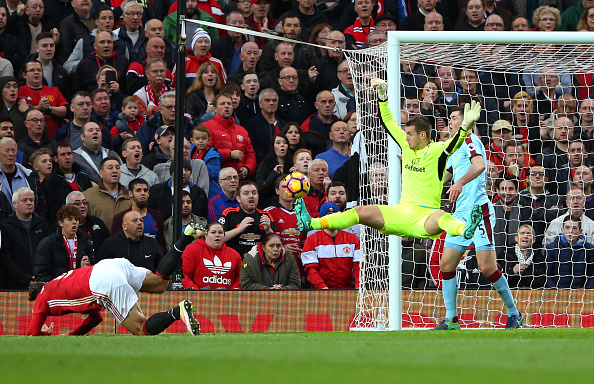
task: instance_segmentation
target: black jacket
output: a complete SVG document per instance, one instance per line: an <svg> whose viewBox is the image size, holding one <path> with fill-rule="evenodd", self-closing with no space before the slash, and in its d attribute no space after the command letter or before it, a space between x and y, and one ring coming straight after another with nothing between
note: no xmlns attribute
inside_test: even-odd
<svg viewBox="0 0 594 384"><path fill-rule="evenodd" d="M48 217L47 216L47 204L45 194L42 188L38 177L36 173L32 171L17 163L16 166L22 170L25 175L25 180L27 183L29 188L33 190L35 198L35 213L44 218ZM11 193L15 192L17 188L11 188ZM1 185L0 184L0 192L4 186ZM0 173L3 172L0 168Z"/></svg>
<svg viewBox="0 0 594 384"><path fill-rule="evenodd" d="M33 216L30 229L28 231L14 213L9 215L7 219L0 224L3 240L0 252L2 261L2 269L6 271L7 279L7 283L6 288L13 289L27 289L33 275L34 258L39 244L48 235L49 224L45 219L35 214Z"/></svg>
<svg viewBox="0 0 594 384"><path fill-rule="evenodd" d="M167 182L158 184L152 186L149 191L149 205L151 208L159 210L163 215L163 220L165 221L172 216L172 209L173 197L171 191L171 179ZM192 203L192 213L198 216L207 217L208 199L204 190L195 185L191 185L190 192Z"/></svg>
<svg viewBox="0 0 594 384"><path fill-rule="evenodd" d="M63 239L61 228L58 228L55 232L42 240L38 247L34 260L34 274L37 281L47 282L70 270L69 259L69 254ZM78 245L77 250L76 268L80 268L81 259L84 255L88 256L93 264L94 256L91 239L86 234L79 230L77 234Z"/></svg>
<svg viewBox="0 0 594 384"><path fill-rule="evenodd" d="M235 114L239 120L240 125L244 125L250 119L255 117L260 114L261 109L259 105L258 97L256 95L256 99L251 99L244 95L242 95L238 106L234 111ZM282 129L282 126L279 128Z"/></svg>
<svg viewBox="0 0 594 384"><path fill-rule="evenodd" d="M166 163L172 159L166 155L159 147L158 145L155 145L151 151L141 159L141 164L145 166L151 170L154 170L154 168L157 164Z"/></svg>
<svg viewBox="0 0 594 384"><path fill-rule="evenodd" d="M276 89L279 99L279 106L276 114L278 118L288 122L295 121L301 124L311 115L309 104L305 98L299 93L289 93L280 88Z"/></svg>
<svg viewBox="0 0 594 384"><path fill-rule="evenodd" d="M185 97L186 109L186 113L190 114L193 124L197 124L200 119L206 112L208 106L208 102L206 99L202 90L196 90Z"/></svg>
<svg viewBox="0 0 594 384"><path fill-rule="evenodd" d="M14 73L17 74L20 70L22 64L26 58L28 54L28 50L26 46L16 37L7 33L5 30L4 32L0 33L0 56L10 61L13 67Z"/></svg>
<svg viewBox="0 0 594 384"><path fill-rule="evenodd" d="M269 149L271 140L275 132L274 126L267 121L261 113L256 116L244 122L242 120L242 124L247 131L251 141L258 162L266 155ZM277 124L280 132L286 124L285 120L279 119L277 115Z"/></svg>
<svg viewBox="0 0 594 384"><path fill-rule="evenodd" d="M48 176L44 180L42 187L46 197L48 212L47 217L50 222L54 222L56 219L56 214L60 207L66 203L66 196L73 191L72 187L68 184L62 171L59 166L55 166L54 171ZM92 187L92 183L91 179L82 169L79 165L73 162L72 166L72 170L75 176L75 181L82 193L87 189Z"/></svg>
<svg viewBox="0 0 594 384"><path fill-rule="evenodd" d="M139 35L138 39L134 45L132 42L132 40L128 34L125 25L122 25L119 29L119 33L118 35L119 41L123 42L127 46L129 55L129 62L136 61L142 62L146 57L146 52L145 48L149 38L146 37L144 29L141 26L139 29Z"/></svg>
<svg viewBox="0 0 594 384"><path fill-rule="evenodd" d="M155 272L157 266L163 255L160 247L155 239L151 237L143 235L139 241L135 241L124 234L122 229L118 233L106 239L98 253L97 258L97 262L106 259L121 258L125 258L138 267L143 267Z"/></svg>
<svg viewBox="0 0 594 384"><path fill-rule="evenodd" d="M32 43L32 36L28 21L28 16L24 13L19 17L17 12L13 12L7 19L6 31L14 36L18 36L19 40L28 50ZM41 20L41 32L50 32L55 26L47 17L43 16Z"/></svg>
<svg viewBox="0 0 594 384"><path fill-rule="evenodd" d="M43 134L39 144L36 142L27 134L25 137L18 141L18 146L23 152L23 165L28 166L30 156L37 150L42 148L46 148L51 149L54 141L45 134Z"/></svg>
<svg viewBox="0 0 594 384"><path fill-rule="evenodd" d="M97 254L105 240L110 237L110 233L105 223L98 217L90 215L87 215L85 224L79 224L79 230L87 234L91 239L94 254Z"/></svg>
<svg viewBox="0 0 594 384"><path fill-rule="evenodd" d="M213 56L221 61L226 72L229 73L230 67L235 51L235 43L231 37L227 34L224 38L213 41L209 52ZM247 40L245 36L246 35L242 35L242 46Z"/></svg>
<svg viewBox="0 0 594 384"><path fill-rule="evenodd" d="M58 60L61 64L65 63L74 49L77 41L84 36L89 35L90 31L77 13L73 12L72 14L61 21L58 28L60 32L60 39L56 51L56 55Z"/></svg>

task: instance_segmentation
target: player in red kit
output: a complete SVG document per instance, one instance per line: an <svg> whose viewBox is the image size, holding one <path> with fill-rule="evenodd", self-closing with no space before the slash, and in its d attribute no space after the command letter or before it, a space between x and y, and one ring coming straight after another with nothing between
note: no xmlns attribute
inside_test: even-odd
<svg viewBox="0 0 594 384"><path fill-rule="evenodd" d="M158 265L156 274L144 268L133 266L126 258L103 260L93 266L69 271L45 284L41 283L32 283L29 289L29 301L35 301L33 317L26 335L50 335L53 327L44 325L47 316L59 316L71 313L89 314L87 318L69 335L85 335L102 321L101 311L106 308L110 311L118 322L134 335L155 335L161 333L177 320L182 320L191 334L195 335L199 333L199 325L193 315L191 302L185 299L176 307L168 311L154 314L147 319L140 308L136 292L163 293L168 287L170 278L177 266L183 251L198 235L204 236L204 229L194 224L189 224L185 229L183 235Z"/></svg>

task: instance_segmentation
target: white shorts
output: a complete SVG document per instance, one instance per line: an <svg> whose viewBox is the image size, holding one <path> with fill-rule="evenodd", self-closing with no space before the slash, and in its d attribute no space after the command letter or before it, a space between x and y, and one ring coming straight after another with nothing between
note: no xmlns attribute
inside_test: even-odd
<svg viewBox="0 0 594 384"><path fill-rule="evenodd" d="M118 323L122 323L127 316L129 311L139 299L136 294L140 289L146 276L147 269L135 266L126 259L122 258L116 259L106 259L101 261L94 266L89 279L89 286L92 293L97 299L98 303L108 309L113 315Z"/></svg>

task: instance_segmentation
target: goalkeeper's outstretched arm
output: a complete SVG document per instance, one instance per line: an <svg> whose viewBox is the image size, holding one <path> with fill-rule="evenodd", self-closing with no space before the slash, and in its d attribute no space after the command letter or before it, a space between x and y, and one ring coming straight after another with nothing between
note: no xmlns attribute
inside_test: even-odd
<svg viewBox="0 0 594 384"><path fill-rule="evenodd" d="M464 109L464 117L463 122L460 128L454 136L446 141L443 145L443 149L447 156L449 156L459 149L463 143L468 134L470 133L470 129L474 126L475 122L479 120L480 116L481 108L480 103L473 100L470 104L465 104Z"/></svg>
<svg viewBox="0 0 594 384"><path fill-rule="evenodd" d="M388 106L387 97L387 83L384 79L375 78L371 80L371 87L376 90L378 95L380 116L383 124L392 138L398 143L401 148L406 148L407 146L406 137L401 127L393 116Z"/></svg>

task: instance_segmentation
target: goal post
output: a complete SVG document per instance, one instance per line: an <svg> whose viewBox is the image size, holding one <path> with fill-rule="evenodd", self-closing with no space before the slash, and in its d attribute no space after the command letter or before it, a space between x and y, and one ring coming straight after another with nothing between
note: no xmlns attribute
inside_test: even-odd
<svg viewBox="0 0 594 384"><path fill-rule="evenodd" d="M375 76L388 80L389 107L399 124L403 85L400 70L401 56L431 66L450 66L456 70L486 68L495 74L500 67L503 73L529 73L534 57L525 55L531 46L544 45L555 52L540 59L537 68L567 66L572 68L570 75L575 75L571 61L593 55L594 34L570 32L424 32L396 31L388 33L388 41L380 46L354 51L345 51L355 86L358 120L366 148L366 157L361 159L360 186L360 205L377 203L378 197L373 195L374 191L372 164L379 162L387 166L388 191L387 204L397 204L400 196L400 149L396 143L387 137L377 116L376 97L368 82ZM403 290L403 266L401 238L394 236L385 236L374 230L361 228L361 244L364 260L360 269L360 284L355 317L350 330L397 330L418 326L425 328L435 325L444 313L440 291L433 289L423 291ZM519 308L527 308L539 318L547 317L539 313L581 307L571 299L577 297L582 301L581 313L586 313L592 304L590 291L583 294L540 290L523 295ZM482 327L498 327L505 309L493 288L466 295L462 291L459 295L459 307L486 312L472 324ZM574 320L569 326L582 325L582 320ZM592 75L594 64L588 69L581 69ZM510 102L511 97L496 102ZM586 45L580 52L579 45ZM413 305L409 300L418 300ZM382 264L387 257L387 265Z"/></svg>

